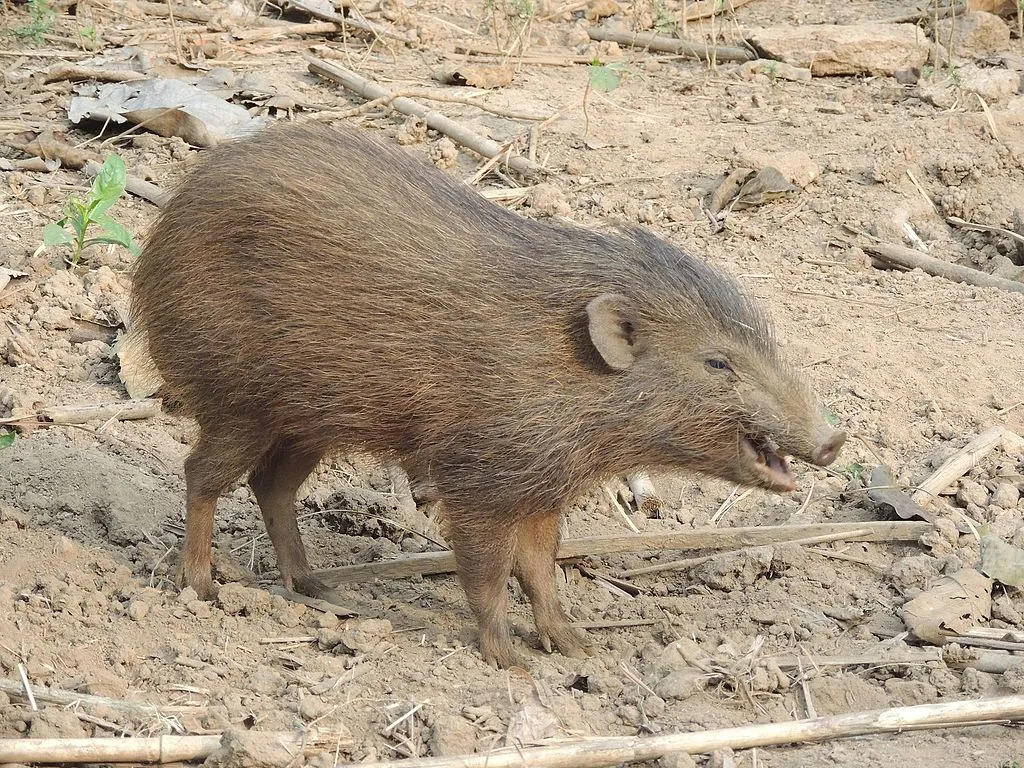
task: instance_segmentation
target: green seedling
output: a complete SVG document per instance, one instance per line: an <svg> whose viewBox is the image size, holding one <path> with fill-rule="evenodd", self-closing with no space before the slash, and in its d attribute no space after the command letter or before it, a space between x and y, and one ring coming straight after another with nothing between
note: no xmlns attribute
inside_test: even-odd
<svg viewBox="0 0 1024 768"><path fill-rule="evenodd" d="M28 0L28 7L30 19L28 23L20 27L3 30L4 33L36 45L42 45L45 41L43 37L51 31L54 23L55 15L47 0Z"/></svg>
<svg viewBox="0 0 1024 768"><path fill-rule="evenodd" d="M14 443L15 437L15 433L12 431L4 431L0 433L0 449L8 448Z"/></svg>
<svg viewBox="0 0 1024 768"><path fill-rule="evenodd" d="M589 74L588 87L598 92L605 93L615 90L621 83L625 68L623 64L618 62L605 65L596 57L588 66Z"/></svg>
<svg viewBox="0 0 1024 768"><path fill-rule="evenodd" d="M595 91L602 93L607 93L618 88L626 71L626 67L621 63L603 64L596 56L588 66L588 79L582 102L582 106L585 122L584 136L589 135L589 115L587 111L587 103L590 92Z"/></svg>
<svg viewBox="0 0 1024 768"><path fill-rule="evenodd" d="M123 160L115 155L110 155L105 161L100 172L95 178L87 199L83 201L75 197L70 198L65 206L65 216L58 221L47 225L44 231L44 242L46 246L68 245L72 247L71 264L77 266L80 262L85 249L95 244L112 244L122 246L137 256L141 252L131 233L105 213L124 193L126 181L126 170ZM100 230L100 234L87 238L90 228Z"/></svg>
<svg viewBox="0 0 1024 768"><path fill-rule="evenodd" d="M865 467L861 464L856 462L852 462L840 468L840 472L854 480L858 479L863 475Z"/></svg>

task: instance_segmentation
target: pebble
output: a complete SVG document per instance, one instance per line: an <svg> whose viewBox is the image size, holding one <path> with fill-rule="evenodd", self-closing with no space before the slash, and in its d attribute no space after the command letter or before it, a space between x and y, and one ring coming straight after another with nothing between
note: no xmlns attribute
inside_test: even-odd
<svg viewBox="0 0 1024 768"><path fill-rule="evenodd" d="M989 500L991 504L1008 510L1016 507L1020 498L1020 491L1015 485L1008 483L1002 483L997 485Z"/></svg>
<svg viewBox="0 0 1024 768"><path fill-rule="evenodd" d="M672 671L660 679L653 687L657 696L665 700L684 700L702 691L706 686L706 678L703 672L694 668L685 668Z"/></svg>
<svg viewBox="0 0 1024 768"><path fill-rule="evenodd" d="M988 502L988 492L986 488L979 483L965 478L961 483L956 495L956 499L963 507L972 504L982 507L986 506Z"/></svg>
<svg viewBox="0 0 1024 768"><path fill-rule="evenodd" d="M696 768L696 764L695 760L691 755L681 752L677 752L664 755L658 759L658 764L659 768Z"/></svg>

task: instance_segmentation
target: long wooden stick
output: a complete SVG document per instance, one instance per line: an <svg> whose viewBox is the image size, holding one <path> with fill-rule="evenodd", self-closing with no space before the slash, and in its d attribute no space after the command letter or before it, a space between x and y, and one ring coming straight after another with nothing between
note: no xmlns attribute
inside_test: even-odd
<svg viewBox="0 0 1024 768"><path fill-rule="evenodd" d="M755 60L757 56L747 49L738 47L717 46L646 33L621 32L600 28L588 29L588 35L592 40L613 42L622 45L708 61L712 55L719 61L730 61L743 62Z"/></svg>
<svg viewBox="0 0 1024 768"><path fill-rule="evenodd" d="M495 158L506 153L506 147L469 129L453 120L407 97L395 96L378 84L334 63L311 57L305 57L310 71L323 77L336 81L345 88L368 100L388 99L388 104L398 112L422 118L429 127L440 132L484 157ZM544 173L544 168L519 155L509 155L507 162L511 168L529 177L537 177Z"/></svg>
<svg viewBox="0 0 1024 768"><path fill-rule="evenodd" d="M204 759L221 747L221 737L217 735L200 736L165 736L149 738L82 738L0 739L0 763L95 763L100 762L123 763L127 762L158 763L183 762Z"/></svg>
<svg viewBox="0 0 1024 768"><path fill-rule="evenodd" d="M57 406L40 410L37 415L42 420L57 424L79 424L96 420L136 420L152 418L160 413L161 400L152 398L136 400L129 400L106 404L98 404L63 406Z"/></svg>
<svg viewBox="0 0 1024 768"><path fill-rule="evenodd" d="M600 768L626 762L655 760L665 755L675 753L702 754L726 747L738 750L771 745L818 741L874 733L891 733L911 729L935 729L986 722L1016 720L1024 717L1024 694L984 700L921 705L785 722L735 727L701 732L670 734L647 737L609 737L585 739L571 743L522 749L510 749L481 754L356 764L363 768L548 768Z"/></svg>
<svg viewBox="0 0 1024 768"><path fill-rule="evenodd" d="M155 705L150 703L116 699L55 688L31 685L27 688L19 681L0 678L0 692L21 699L26 699L30 691L37 702L51 703L64 706L73 705L77 707L95 707L111 709L136 715L158 716L179 713L194 713L200 709L194 705Z"/></svg>
<svg viewBox="0 0 1024 768"><path fill-rule="evenodd" d="M881 243L870 243L862 246L864 251L877 257L885 263L909 269L919 268L929 274L950 280L982 287L991 287L1013 292L1024 293L1024 283L995 276L964 266L950 263L914 250L900 246Z"/></svg>
<svg viewBox="0 0 1024 768"><path fill-rule="evenodd" d="M844 523L746 527L742 528L711 528L665 533L650 533L597 537L585 537L563 541L558 553L558 559L565 559L644 551L740 548L787 542L793 540L846 533L849 541L914 541L934 528L930 523L900 521L894 522ZM378 578L396 578L454 572L457 566L452 552L430 552L387 561L360 564L316 571L316 576L329 585L335 585Z"/></svg>

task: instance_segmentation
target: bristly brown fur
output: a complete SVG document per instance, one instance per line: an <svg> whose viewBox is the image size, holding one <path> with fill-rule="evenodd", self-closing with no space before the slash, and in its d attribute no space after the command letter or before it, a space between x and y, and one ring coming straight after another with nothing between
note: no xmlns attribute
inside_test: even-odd
<svg viewBox="0 0 1024 768"><path fill-rule="evenodd" d="M361 131L309 125L274 128L216 150L187 178L153 228L134 277L133 320L148 335L152 356L169 389L198 421L202 436L188 464L190 535L186 537L184 579L209 591L202 542L215 499L240 474L251 471L285 578L315 590L288 515L297 483L326 452L355 449L396 456L412 475L433 480L451 519L460 574L482 628L485 655L504 665L513 659L504 619L505 577L517 573L533 603L541 638L571 653L585 646L568 628L544 571L553 561L559 513L582 489L602 476L642 466L707 472L741 482L756 482L740 465L736 441L744 434L767 435L792 454L808 457L820 442L821 416L806 385L778 358L769 321L731 280L669 243L638 227L606 232L527 221L478 196L466 186ZM585 307L591 299L608 291L623 295L635 309L636 365L624 372L610 372L590 341ZM714 376L703 364L712 353L729 357L736 376Z"/></svg>

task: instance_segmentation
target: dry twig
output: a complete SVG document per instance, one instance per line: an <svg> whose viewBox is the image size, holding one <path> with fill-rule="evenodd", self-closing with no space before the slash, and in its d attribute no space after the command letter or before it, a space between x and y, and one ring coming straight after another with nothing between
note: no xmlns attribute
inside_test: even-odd
<svg viewBox="0 0 1024 768"><path fill-rule="evenodd" d="M978 461L998 446L1002 446L1007 450L1020 450L1024 445L1024 440L1015 433L1001 426L997 426L989 429L979 435L950 457L931 475L918 485L911 498L914 502L922 505L928 503L976 465Z"/></svg>
<svg viewBox="0 0 1024 768"><path fill-rule="evenodd" d="M601 42L607 41L631 47L673 54L683 57L697 59L710 62L713 56L717 61L730 61L743 62L755 60L757 56L746 48L718 46L694 42L647 33L620 32L601 28L588 29L588 36L593 40Z"/></svg>
<svg viewBox="0 0 1024 768"><path fill-rule="evenodd" d="M931 275L942 277L955 282L965 283L981 287L991 287L1013 292L1024 293L1024 283L1001 278L967 267L950 263L905 247L880 243L869 243L862 246L865 251L888 264L911 270L917 268Z"/></svg>
<svg viewBox="0 0 1024 768"><path fill-rule="evenodd" d="M559 560L624 553L669 550L727 549L775 544L815 536L843 534L848 541L914 541L934 528L931 524L911 521L888 522L813 524L732 528L709 528L667 533L651 533L570 539L563 541L558 554ZM412 576L455 572L455 558L452 552L429 552L388 561L359 564L317 571L316 576L328 584L341 584L379 578L406 578Z"/></svg>
<svg viewBox="0 0 1024 768"><path fill-rule="evenodd" d="M498 158L507 152L507 147L474 132L447 117L408 98L394 95L378 84L336 64L311 57L305 57L310 71L337 82L347 89L368 100L383 100L398 112L423 119L429 127L442 133L486 158ZM529 177L542 176L544 169L522 156L510 155L506 162L512 168Z"/></svg>

